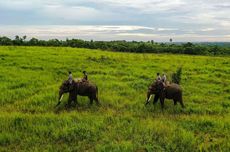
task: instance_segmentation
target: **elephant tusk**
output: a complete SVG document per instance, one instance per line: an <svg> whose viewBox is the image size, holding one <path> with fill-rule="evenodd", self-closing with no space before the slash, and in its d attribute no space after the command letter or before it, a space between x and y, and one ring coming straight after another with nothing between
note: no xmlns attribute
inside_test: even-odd
<svg viewBox="0 0 230 152"><path fill-rule="evenodd" d="M62 95L59 101L61 101L63 97L63 95Z"/></svg>
<svg viewBox="0 0 230 152"><path fill-rule="evenodd" d="M151 94L150 97L148 101L149 102L151 100L152 96Z"/></svg>

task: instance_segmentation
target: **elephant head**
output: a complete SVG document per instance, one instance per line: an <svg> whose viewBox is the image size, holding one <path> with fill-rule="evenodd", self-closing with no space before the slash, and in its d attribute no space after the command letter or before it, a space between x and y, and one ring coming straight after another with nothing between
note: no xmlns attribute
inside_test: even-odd
<svg viewBox="0 0 230 152"><path fill-rule="evenodd" d="M164 86L163 82L159 81L154 82L149 88L149 90L152 94L156 94L162 92L164 90Z"/></svg>
<svg viewBox="0 0 230 152"><path fill-rule="evenodd" d="M59 96L58 101L59 101L57 105L55 106L58 106L60 104L64 93L66 93L70 92L70 89L71 85L69 81L67 80L63 82L59 89Z"/></svg>
<svg viewBox="0 0 230 152"><path fill-rule="evenodd" d="M159 94L163 92L164 88L163 82L159 81L155 81L148 89L146 101L146 104L148 104L151 99L153 93L154 94L157 96L161 95Z"/></svg>

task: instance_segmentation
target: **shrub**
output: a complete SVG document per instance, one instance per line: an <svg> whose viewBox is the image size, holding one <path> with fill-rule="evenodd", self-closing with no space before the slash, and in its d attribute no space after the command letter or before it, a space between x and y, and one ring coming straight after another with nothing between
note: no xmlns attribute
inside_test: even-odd
<svg viewBox="0 0 230 152"><path fill-rule="evenodd" d="M172 74L172 82L177 83L175 84L180 84L182 71L182 67L179 67L176 72Z"/></svg>

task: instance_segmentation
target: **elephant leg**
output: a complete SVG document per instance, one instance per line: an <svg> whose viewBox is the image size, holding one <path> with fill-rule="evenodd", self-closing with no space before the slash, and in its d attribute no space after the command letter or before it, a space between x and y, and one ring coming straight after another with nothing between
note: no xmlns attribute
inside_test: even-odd
<svg viewBox="0 0 230 152"><path fill-rule="evenodd" d="M155 94L154 99L153 105L154 104L156 104L159 98L159 94Z"/></svg>
<svg viewBox="0 0 230 152"><path fill-rule="evenodd" d="M76 99L76 94L74 92L70 92L69 94L68 103L65 105L68 107L70 107L73 100L74 102Z"/></svg>
<svg viewBox="0 0 230 152"><path fill-rule="evenodd" d="M71 106L71 100L72 102L71 95L69 95L68 101L66 105L67 109L68 108Z"/></svg>
<svg viewBox="0 0 230 152"><path fill-rule="evenodd" d="M96 101L97 105L100 105L100 103L97 97L96 96L94 100Z"/></svg>
<svg viewBox="0 0 230 152"><path fill-rule="evenodd" d="M74 96L73 99L75 108L77 105L79 105L77 100L77 96Z"/></svg>
<svg viewBox="0 0 230 152"><path fill-rule="evenodd" d="M162 111L164 108L164 98L160 98L161 107Z"/></svg>
<svg viewBox="0 0 230 152"><path fill-rule="evenodd" d="M173 100L174 102L174 106L177 105L177 102L174 98Z"/></svg>
<svg viewBox="0 0 230 152"><path fill-rule="evenodd" d="M94 99L92 100L96 100L95 101L98 106L100 104L98 98L97 97L97 93L95 93L92 98Z"/></svg>
<svg viewBox="0 0 230 152"><path fill-rule="evenodd" d="M182 107L182 108L186 108L185 107L182 100L179 101L179 102Z"/></svg>
<svg viewBox="0 0 230 152"><path fill-rule="evenodd" d="M90 105L94 104L93 103L93 97L89 97L90 101Z"/></svg>

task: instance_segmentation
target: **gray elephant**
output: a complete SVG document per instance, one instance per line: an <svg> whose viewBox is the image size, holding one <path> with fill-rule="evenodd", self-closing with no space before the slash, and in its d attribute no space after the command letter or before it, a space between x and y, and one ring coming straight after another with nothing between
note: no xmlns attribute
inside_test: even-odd
<svg viewBox="0 0 230 152"><path fill-rule="evenodd" d="M88 97L90 100L90 104L94 103L93 102L94 99L98 105L99 104L98 95L98 88L97 86L93 84L88 81L74 81L70 84L71 83L67 80L65 81L64 81L60 87L59 92L59 96L58 100L59 100L58 104L55 106L58 106L60 104L64 93L69 93L68 103L67 106L70 106L72 101L74 101L76 106L78 104L77 99L77 95L84 96L88 96Z"/></svg>
<svg viewBox="0 0 230 152"><path fill-rule="evenodd" d="M182 107L183 108L185 107L183 103L182 95L182 91L181 87L177 84L173 83L165 85L164 83L160 81L156 81L151 85L150 86L148 89L146 101L146 106L149 103L151 95L154 94L155 94L154 105L157 101L159 97L160 99L161 107L163 110L164 106L164 102L165 98L168 99L172 99L174 101L174 105L176 105L178 101Z"/></svg>

